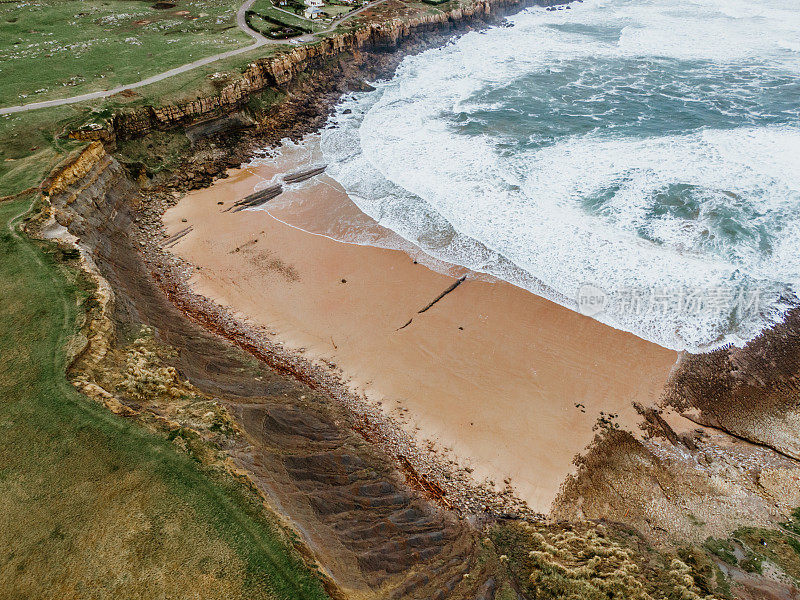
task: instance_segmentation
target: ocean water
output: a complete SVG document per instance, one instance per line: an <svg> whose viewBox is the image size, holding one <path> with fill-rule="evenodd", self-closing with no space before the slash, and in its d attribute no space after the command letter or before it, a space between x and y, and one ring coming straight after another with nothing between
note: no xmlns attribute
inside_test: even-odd
<svg viewBox="0 0 800 600"><path fill-rule="evenodd" d="M560 11L531 8L509 19L510 26L468 33L444 47L406 58L391 80L376 83L376 91L347 96L322 134L321 147L328 170L362 211L433 256L504 279L613 326L670 348L702 351L724 344L741 344L784 315L800 286L800 9L794 0L587 0Z"/></svg>

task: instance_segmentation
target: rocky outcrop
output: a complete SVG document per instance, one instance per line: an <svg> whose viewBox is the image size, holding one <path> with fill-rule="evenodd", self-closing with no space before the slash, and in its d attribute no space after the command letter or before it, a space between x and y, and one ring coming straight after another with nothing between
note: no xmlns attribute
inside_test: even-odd
<svg viewBox="0 0 800 600"><path fill-rule="evenodd" d="M223 114L239 107L253 94L261 92L268 88L283 88L293 82L299 74L321 66L326 62L346 54L357 54L364 51L380 51L397 48L403 41L427 32L448 30L476 21L483 21L535 4L557 4L560 0L480 0L469 6L433 14L423 14L406 19L399 18L365 25L353 31L325 38L314 44L298 47L273 57L256 60L248 66L239 78L225 86L215 95L198 98L187 102L159 107L148 107L124 112L114 117L108 129L83 130L72 135L84 139L109 139L111 133L122 139L141 136L152 130L166 129Z"/></svg>
<svg viewBox="0 0 800 600"><path fill-rule="evenodd" d="M663 402L697 423L723 430L754 443L768 446L789 457L800 459L800 334L800 309L794 309L783 322L766 331L742 348L723 348L707 354L689 355L685 357L671 379Z"/></svg>
<svg viewBox="0 0 800 600"><path fill-rule="evenodd" d="M60 167L41 184L41 190L44 196L58 195L87 175L100 161L107 157L103 145L98 141L93 141L85 148L76 154L68 157L64 165Z"/></svg>
<svg viewBox="0 0 800 600"><path fill-rule="evenodd" d="M795 507L776 495L775 490L798 477L797 464L764 448L742 443L731 449L730 439L722 435L697 438L695 452L680 443L674 445L664 438L640 440L625 430L609 430L598 436L588 451L576 459L577 470L566 479L552 507L551 517L571 521L584 519L623 522L659 542L674 545L685 543L700 544L710 536L723 538L742 525L769 527ZM756 483L764 472L771 489Z"/></svg>

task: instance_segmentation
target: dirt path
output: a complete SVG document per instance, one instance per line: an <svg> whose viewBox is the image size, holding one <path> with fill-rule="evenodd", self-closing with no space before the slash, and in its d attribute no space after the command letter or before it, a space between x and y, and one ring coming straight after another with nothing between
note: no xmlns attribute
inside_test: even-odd
<svg viewBox="0 0 800 600"><path fill-rule="evenodd" d="M0 108L0 115L9 114L44 108L66 105L91 100L109 97L126 90L142 87L220 60L236 56L263 46L272 44L305 43L314 41L318 35L331 32L345 20L387 0L377 0L332 22L330 28L316 34L310 34L289 40L275 40L267 38L247 25L245 15L256 0L247 0L237 11L236 20L237 26L254 40L254 44L194 61L131 84L121 85L108 90L97 91L61 99L57 99L8 107Z"/></svg>

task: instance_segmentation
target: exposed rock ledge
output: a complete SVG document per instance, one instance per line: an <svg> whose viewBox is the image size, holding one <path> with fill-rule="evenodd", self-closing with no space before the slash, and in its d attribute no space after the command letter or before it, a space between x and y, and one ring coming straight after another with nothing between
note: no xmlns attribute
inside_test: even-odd
<svg viewBox="0 0 800 600"><path fill-rule="evenodd" d="M404 20L397 18L388 21L368 24L352 31L331 36L313 44L298 47L274 57L259 59L250 64L241 77L222 88L218 94L199 98L188 102L160 107L147 107L124 112L115 116L107 129L91 129L76 131L71 136L81 139L98 139L106 141L116 138L125 139L144 135L153 130L162 130L223 114L240 106L253 94L269 88L280 88L290 83L301 73L311 68L318 67L328 60L347 53L357 53L363 50L395 50L400 42L426 32L445 31L476 21L485 21L520 10L528 6L563 4L565 0L478 0L469 6L435 14L423 14Z"/></svg>

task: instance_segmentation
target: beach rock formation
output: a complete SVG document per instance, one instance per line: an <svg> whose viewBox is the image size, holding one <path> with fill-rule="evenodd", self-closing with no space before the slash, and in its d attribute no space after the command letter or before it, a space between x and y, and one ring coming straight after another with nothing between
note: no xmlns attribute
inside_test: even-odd
<svg viewBox="0 0 800 600"><path fill-rule="evenodd" d="M672 380L664 399L664 404L673 408L700 424L721 429L751 442L768 446L792 458L800 459L800 343L800 311L794 309L784 320L742 348L733 347L721 349L707 354L686 356Z"/></svg>

